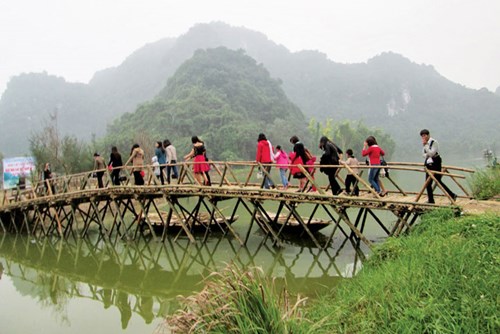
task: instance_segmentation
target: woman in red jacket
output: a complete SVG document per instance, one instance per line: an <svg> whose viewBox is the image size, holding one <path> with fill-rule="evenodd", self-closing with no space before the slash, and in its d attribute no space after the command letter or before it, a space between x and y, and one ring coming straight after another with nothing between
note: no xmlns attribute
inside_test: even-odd
<svg viewBox="0 0 500 334"><path fill-rule="evenodd" d="M305 190L304 188L307 181L306 177L302 171L298 166L299 165L305 166L309 160L306 153L304 145L297 139L294 143L293 153L292 151L290 154L291 165L290 172L293 178L299 180L299 193ZM292 137L290 142L293 142L294 137Z"/></svg>
<svg viewBox="0 0 500 334"><path fill-rule="evenodd" d="M373 136L369 136L364 143L364 147L362 151L362 156L369 156L370 165L375 167L381 165L381 159L380 157L385 155L385 153L377 144L376 140ZM380 168L370 168L368 180L377 193L381 196L386 195L381 190L379 184L379 178Z"/></svg>
<svg viewBox="0 0 500 334"><path fill-rule="evenodd" d="M264 167L269 175L271 168L271 163L273 163L273 158L274 154L273 149L271 144L263 133L260 133L258 137L257 151L256 156L256 161L265 164L270 164ZM269 189L270 187L275 188L273 183L266 174L264 177L264 188Z"/></svg>

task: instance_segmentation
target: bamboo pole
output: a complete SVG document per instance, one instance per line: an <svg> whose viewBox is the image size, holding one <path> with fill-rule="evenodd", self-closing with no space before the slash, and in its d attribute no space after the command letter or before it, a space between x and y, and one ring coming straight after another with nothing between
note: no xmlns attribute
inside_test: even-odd
<svg viewBox="0 0 500 334"><path fill-rule="evenodd" d="M315 187L320 194L325 195L325 191L322 190L315 182L315 181L311 175L306 169L304 166L299 164L297 166L306 177L311 184Z"/></svg>
<svg viewBox="0 0 500 334"><path fill-rule="evenodd" d="M454 182L464 193L468 198L470 196L468 192L455 178L456 177L450 176L452 174L448 174ZM446 168L442 170L445 172L448 173L448 170Z"/></svg>
<svg viewBox="0 0 500 334"><path fill-rule="evenodd" d="M380 198L379 194L359 175L353 171L353 169L348 165L343 165L349 172L350 173L357 179L358 183L360 182L367 188L369 192L373 194L376 198Z"/></svg>

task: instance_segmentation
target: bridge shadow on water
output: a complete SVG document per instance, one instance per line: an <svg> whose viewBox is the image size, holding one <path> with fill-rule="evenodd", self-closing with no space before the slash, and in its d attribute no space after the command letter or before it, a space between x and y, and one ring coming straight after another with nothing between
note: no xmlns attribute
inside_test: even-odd
<svg viewBox="0 0 500 334"><path fill-rule="evenodd" d="M330 289L343 277L351 277L359 270L369 248L350 238L334 238L331 247L324 249L315 247L314 243L304 244L304 240L289 238L283 247L273 247L270 242L263 241L242 246L230 238L211 236L203 243L191 243L188 238L173 241L157 242L140 241L111 243L98 234L77 240L62 240L57 237L38 239L31 236L4 234L0 240L0 270L11 279L15 288L20 295L27 296L52 309L54 314L62 319L66 317L70 300L89 300L101 303L104 310L119 310L120 320L116 319L116 325L126 329L133 314L140 316L147 325L157 318L173 312L179 307L176 295L189 295L202 289L204 278L230 264L245 268L261 267L267 276L275 278L279 285L285 285L291 293L314 297L322 290ZM328 238L319 232L317 238Z"/></svg>

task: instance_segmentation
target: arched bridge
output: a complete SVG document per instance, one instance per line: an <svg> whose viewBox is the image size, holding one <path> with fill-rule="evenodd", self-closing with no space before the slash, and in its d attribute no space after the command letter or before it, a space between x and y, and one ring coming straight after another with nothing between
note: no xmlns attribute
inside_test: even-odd
<svg viewBox="0 0 500 334"><path fill-rule="evenodd" d="M428 170L421 164L409 163L389 163L389 167L379 166L370 168L389 168L389 175L382 179L388 194L382 198L374 191L363 177L369 166L360 166L360 175L355 175L360 191L359 197L345 194L333 196L327 186L328 182L325 176L319 172L319 166L298 166L307 178L306 191L300 191L293 185L285 189L280 188L277 167L267 173L267 165L253 162L221 162L211 161L211 186L199 184L192 171L193 162L178 163L179 177L170 184L162 185L150 166L142 166L145 173L145 185L135 187L129 166L121 168L122 184L113 186L110 170L104 170L104 188L98 188L96 180L93 176L95 171L57 177L50 180L35 182L25 189L19 188L3 191L0 208L0 227L4 232L27 233L36 236L57 236L63 238L79 238L91 233L98 233L111 240L145 237L156 239L187 237L194 243L198 237L204 240L210 232L220 232L232 236L242 245L246 243L254 225L258 226L273 243L279 245L289 234L298 234L310 238L317 247L327 248L337 232L357 242L361 241L370 247L371 243L363 234L366 224L375 224L388 236L397 235L411 228L421 213L440 207L451 207L458 211L462 200L472 198L463 181L473 170L445 165L440 173ZM240 236L231 224L238 219L238 214L245 215L246 233ZM428 204L425 191L428 182L434 181L436 204ZM458 198L451 198L436 180L436 176L456 190ZM317 239L315 231L332 224L333 228L326 240ZM346 172L352 172L349 166L340 165L336 176L343 185ZM277 187L264 190L264 180L268 176ZM258 178L257 171L264 172L264 178Z"/></svg>

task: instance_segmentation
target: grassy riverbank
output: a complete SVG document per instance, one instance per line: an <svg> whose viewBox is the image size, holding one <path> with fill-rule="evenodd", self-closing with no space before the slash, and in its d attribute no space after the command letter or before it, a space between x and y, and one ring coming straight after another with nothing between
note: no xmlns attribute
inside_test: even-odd
<svg viewBox="0 0 500 334"><path fill-rule="evenodd" d="M378 248L357 277L343 281L331 293L305 303L297 298L294 303L283 291L276 291L272 280L259 277L258 273L241 273L232 269L225 274L216 276L203 292L188 299L183 310L170 317L170 323L177 326L179 332L210 333L337 333L500 333L499 307L500 283L500 217L491 214L456 218L450 211L436 211L423 217L421 223L407 236L390 239Z"/></svg>
<svg viewBox="0 0 500 334"><path fill-rule="evenodd" d="M305 317L317 326L313 332L318 333L498 333L500 329L499 308L500 282L500 217L493 215L485 215L455 218L450 211L436 211L423 217L422 222L412 232L410 236L390 239L377 249L360 274L355 278L344 282L328 296L322 296L309 308Z"/></svg>

